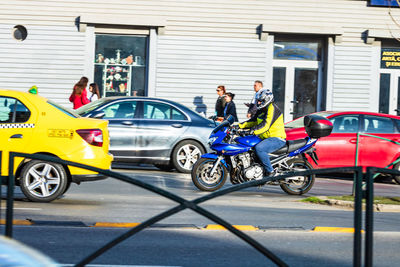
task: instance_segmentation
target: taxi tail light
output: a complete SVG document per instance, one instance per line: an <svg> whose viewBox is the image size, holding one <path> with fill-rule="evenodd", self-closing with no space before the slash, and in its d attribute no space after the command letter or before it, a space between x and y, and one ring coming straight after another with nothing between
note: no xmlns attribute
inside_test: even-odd
<svg viewBox="0 0 400 267"><path fill-rule="evenodd" d="M81 129L75 131L88 143L92 145L101 147L103 144L103 135L101 130L99 129Z"/></svg>

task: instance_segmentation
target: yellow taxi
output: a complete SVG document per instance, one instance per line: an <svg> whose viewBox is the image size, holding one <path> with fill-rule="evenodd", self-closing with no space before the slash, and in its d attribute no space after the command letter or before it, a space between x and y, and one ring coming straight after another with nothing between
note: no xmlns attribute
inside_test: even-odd
<svg viewBox="0 0 400 267"><path fill-rule="evenodd" d="M39 95L26 92L0 89L0 128L1 176L8 176L8 160L10 151L34 154L43 154L57 157L61 159L80 163L107 170L111 168L112 156L109 152L109 143L108 122L103 120L83 118L73 112ZM21 190L29 200L39 202L49 202L59 197L66 192L72 182L79 183L85 181L91 181L106 178L98 173L83 169L44 161L15 158L15 171L16 185L20 186Z"/></svg>

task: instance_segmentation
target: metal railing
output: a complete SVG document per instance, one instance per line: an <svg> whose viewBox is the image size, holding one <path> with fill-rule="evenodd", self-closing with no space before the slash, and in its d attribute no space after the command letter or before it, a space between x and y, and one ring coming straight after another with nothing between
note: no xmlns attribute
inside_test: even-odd
<svg viewBox="0 0 400 267"><path fill-rule="evenodd" d="M187 200L165 190L120 173L109 170L98 169L98 168L45 155L37 155L13 152L9 152L9 170L7 180L7 198L5 236L12 237L13 228L13 203L15 179L14 172L14 167L15 157L19 157L52 162L64 165L72 166L97 172L104 175L142 188L148 190L171 200L175 201L178 205L159 214L145 221L109 242L76 264L75 266L84 266L92 261L116 245L146 228L160 221L186 209L190 209L224 227L229 231L247 243L273 262L278 266L288 266L284 261L261 244L220 217L199 206L203 202L234 192L247 188L263 184L270 179L266 178L248 182L223 189L198 198L193 200ZM363 196L362 183L363 174L361 167L348 167L346 168L335 168L290 172L283 175L275 176L272 180L279 180L295 176L335 173L346 173L350 172L354 173L355 202L354 209L354 226L353 251L353 266L361 266L362 260L362 240L361 236L362 230L362 200ZM365 242L365 266L372 266L373 256L373 176L376 172L400 175L400 172L392 170L369 167L366 174L366 210L365 231L366 235ZM0 183L2 183L1 179L6 177L0 177Z"/></svg>

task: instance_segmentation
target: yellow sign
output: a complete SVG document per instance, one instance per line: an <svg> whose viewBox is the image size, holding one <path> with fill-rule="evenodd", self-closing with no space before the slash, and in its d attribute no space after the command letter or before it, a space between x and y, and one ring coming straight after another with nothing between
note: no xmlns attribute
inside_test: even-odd
<svg viewBox="0 0 400 267"><path fill-rule="evenodd" d="M381 68L398 69L400 68L400 49L394 48L383 48L381 51Z"/></svg>
<svg viewBox="0 0 400 267"><path fill-rule="evenodd" d="M73 136L73 132L72 130L64 129L48 129L48 137L66 138L72 138Z"/></svg>

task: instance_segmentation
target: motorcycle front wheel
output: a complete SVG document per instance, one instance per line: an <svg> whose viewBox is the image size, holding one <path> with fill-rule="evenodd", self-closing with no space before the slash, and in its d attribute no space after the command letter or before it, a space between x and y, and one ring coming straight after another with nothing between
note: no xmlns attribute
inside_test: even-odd
<svg viewBox="0 0 400 267"><path fill-rule="evenodd" d="M282 189L282 190L291 195L301 195L307 193L312 187L315 181L315 175L311 175L297 176L289 177L279 185ZM301 159L295 159L288 162L288 164L290 167L290 171L303 171L312 170L313 168L310 163Z"/></svg>
<svg viewBox="0 0 400 267"><path fill-rule="evenodd" d="M228 173L227 168L220 162L217 167L213 175L211 177L210 173L214 166L217 160L215 159L204 158L200 158L193 167L191 174L192 180L197 188L203 191L213 191L217 190L223 186L226 181Z"/></svg>

